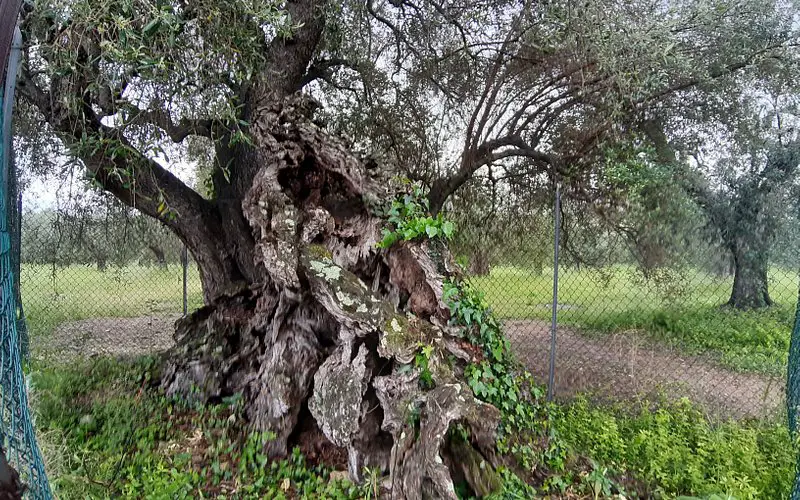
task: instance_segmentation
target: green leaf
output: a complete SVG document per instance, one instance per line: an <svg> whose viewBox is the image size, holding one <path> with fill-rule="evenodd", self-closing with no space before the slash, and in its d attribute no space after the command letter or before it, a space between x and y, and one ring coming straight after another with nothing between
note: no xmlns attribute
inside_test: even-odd
<svg viewBox="0 0 800 500"><path fill-rule="evenodd" d="M441 230L444 235L448 239L452 237L455 227L453 222L449 221L445 221L441 226Z"/></svg>
<svg viewBox="0 0 800 500"><path fill-rule="evenodd" d="M143 32L144 36L149 36L156 32L161 22L161 18L157 18L152 20L144 27Z"/></svg>
<svg viewBox="0 0 800 500"><path fill-rule="evenodd" d="M429 238L433 238L437 236L439 231L437 227L433 226L426 226L425 230Z"/></svg>
<svg viewBox="0 0 800 500"><path fill-rule="evenodd" d="M495 345L492 349L492 354L494 358L495 359L499 362L503 362L503 352L502 345Z"/></svg>

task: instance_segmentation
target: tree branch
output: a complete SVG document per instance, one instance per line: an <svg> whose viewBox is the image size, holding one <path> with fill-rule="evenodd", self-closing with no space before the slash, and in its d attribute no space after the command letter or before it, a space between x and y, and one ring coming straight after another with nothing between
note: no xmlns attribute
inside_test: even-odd
<svg viewBox="0 0 800 500"><path fill-rule="evenodd" d="M106 190L128 205L162 222L183 238L190 233L189 229L200 224L212 230L222 224L214 217L212 204L166 169L134 148L120 130L103 125L87 103L78 113L64 107L63 100L54 100L51 94L39 88L33 81L27 67L23 67L18 84L20 95L38 108L48 122L69 148L75 151L95 180ZM102 147L86 148L83 144L87 137ZM125 154L112 154L111 148L116 148Z"/></svg>
<svg viewBox="0 0 800 500"><path fill-rule="evenodd" d="M342 58L334 58L332 59L323 59L313 62L308 69L308 70L301 80L301 86L304 86L316 80L321 79L329 82L330 79L334 70L341 67L346 67L358 71L358 69L354 63Z"/></svg>
<svg viewBox="0 0 800 500"><path fill-rule="evenodd" d="M519 135L509 135L485 141L474 150L468 162L462 161L460 168L451 176L435 180L432 184L429 196L431 210L435 213L439 211L448 197L469 180L478 169L504 158L515 157L528 157L541 164L545 164L555 168L557 164L556 158L551 155L537 150L529 145ZM512 148L500 151L496 150L507 147Z"/></svg>
<svg viewBox="0 0 800 500"><path fill-rule="evenodd" d="M153 125L166 132L172 141L176 143L181 142L191 135L201 136L211 138L214 121L210 119L195 119L181 118L178 123L174 122L168 111L162 109L152 110L143 110L134 106L127 107L132 110L133 114L126 124L140 124L144 123Z"/></svg>
<svg viewBox="0 0 800 500"><path fill-rule="evenodd" d="M279 100L300 90L307 83L306 79L307 71L312 60L325 27L324 0L289 0L285 9L293 23L297 26L289 37L277 37L270 42L266 49L266 60L265 69L259 76L259 81L255 89L255 95L251 94L249 100Z"/></svg>
<svg viewBox="0 0 800 500"><path fill-rule="evenodd" d="M744 59L740 61L726 65L721 68L711 71L704 77L697 77L675 83L651 95L640 98L635 104L642 104L648 102L657 100L667 95L694 87L709 79L713 80L729 75L753 65L757 59L771 51L783 48L797 47L797 43L789 43L787 44L774 44L764 48L751 54ZM777 55L771 55L766 58L777 58Z"/></svg>

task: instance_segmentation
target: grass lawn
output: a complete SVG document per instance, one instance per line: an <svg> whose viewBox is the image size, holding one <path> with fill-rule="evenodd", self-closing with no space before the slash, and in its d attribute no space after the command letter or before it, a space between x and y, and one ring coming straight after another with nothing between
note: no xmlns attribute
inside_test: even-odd
<svg viewBox="0 0 800 500"><path fill-rule="evenodd" d="M93 267L77 265L63 267L23 264L21 271L21 290L25 312L32 335L48 334L58 325L64 322L97 317L133 317L154 314L181 313L182 309L182 271L179 265L171 265L166 270L155 267L130 266L109 268L102 272ZM188 276L188 293L189 311L202 304L202 292L196 266L190 266Z"/></svg>
<svg viewBox="0 0 800 500"><path fill-rule="evenodd" d="M617 266L601 270L582 270L562 269L559 276L559 322L599 333L632 330L641 330L652 338L672 344L690 352L704 352L718 355L722 362L736 369L773 373L784 373L798 290L798 274L772 268L770 275L770 293L776 305L768 310L742 312L719 307L729 299L733 278L720 278L692 269L679 279L669 276L647 281L641 278L632 267ZM483 292L498 316L502 318L550 320L552 295L552 270L547 269L540 275L525 269L512 267L495 267L489 276L471 278L472 283Z"/></svg>

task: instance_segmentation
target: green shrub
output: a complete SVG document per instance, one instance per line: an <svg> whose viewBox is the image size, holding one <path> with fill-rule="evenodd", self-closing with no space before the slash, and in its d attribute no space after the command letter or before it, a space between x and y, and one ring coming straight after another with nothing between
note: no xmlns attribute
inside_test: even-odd
<svg viewBox="0 0 800 500"><path fill-rule="evenodd" d="M793 482L795 452L786 425L766 422L741 423L731 422L712 424L685 399L675 404L664 403L653 411L646 402L635 412L621 407L611 408L592 407L584 398L553 410L552 421L559 435L570 448L614 469L632 474L647 485L652 494L660 496L725 494L738 498L784 498Z"/></svg>

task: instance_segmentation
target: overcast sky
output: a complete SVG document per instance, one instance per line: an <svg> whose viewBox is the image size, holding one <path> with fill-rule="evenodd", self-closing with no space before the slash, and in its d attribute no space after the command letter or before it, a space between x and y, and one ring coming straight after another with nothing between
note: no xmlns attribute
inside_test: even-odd
<svg viewBox="0 0 800 500"><path fill-rule="evenodd" d="M48 210L57 208L60 201L62 205L75 194L85 189L86 182L82 180L82 172L76 172L72 179L58 179L51 176L47 178L37 177L32 179L23 192L23 212ZM190 185L194 185L195 170L194 165L184 162L174 162L167 164L163 159L155 158L159 163L177 176L184 182Z"/></svg>

